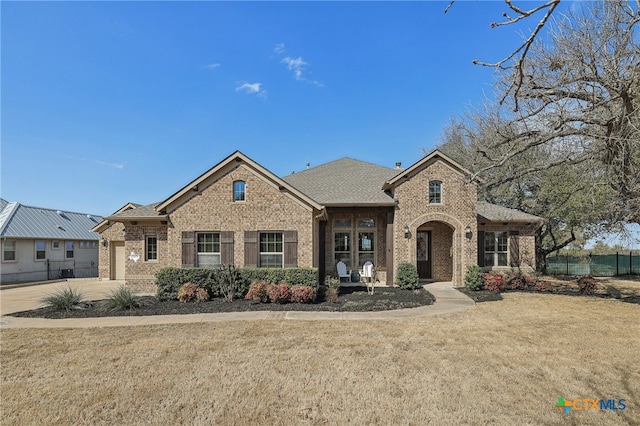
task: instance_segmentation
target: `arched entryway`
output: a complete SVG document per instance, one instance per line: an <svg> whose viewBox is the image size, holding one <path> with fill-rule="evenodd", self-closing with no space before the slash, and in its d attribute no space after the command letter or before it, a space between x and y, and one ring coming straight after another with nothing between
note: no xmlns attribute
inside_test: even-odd
<svg viewBox="0 0 640 426"><path fill-rule="evenodd" d="M415 246L415 252L416 266L421 279L431 279L439 281L452 281L454 274L454 228L447 223L440 221L428 221L418 226L416 231Z"/></svg>

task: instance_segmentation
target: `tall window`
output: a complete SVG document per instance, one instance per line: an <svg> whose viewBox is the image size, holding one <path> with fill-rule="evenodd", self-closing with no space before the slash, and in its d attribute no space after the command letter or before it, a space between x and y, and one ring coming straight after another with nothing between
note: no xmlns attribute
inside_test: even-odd
<svg viewBox="0 0 640 426"><path fill-rule="evenodd" d="M485 266L507 266L508 232L485 232L484 251L484 262Z"/></svg>
<svg viewBox="0 0 640 426"><path fill-rule="evenodd" d="M16 259L16 242L14 241L4 241L3 244L3 261L15 261Z"/></svg>
<svg viewBox="0 0 640 426"><path fill-rule="evenodd" d="M375 264L374 239L375 232L358 232L358 263L361 267L365 262L370 261Z"/></svg>
<svg viewBox="0 0 640 426"><path fill-rule="evenodd" d="M74 242L72 241L66 241L65 244L65 258L68 259L73 259L74 257Z"/></svg>
<svg viewBox="0 0 640 426"><path fill-rule="evenodd" d="M220 243L220 233L212 233L197 233L197 266L202 267L213 267L221 264Z"/></svg>
<svg viewBox="0 0 640 426"><path fill-rule="evenodd" d="M259 267L263 267L282 268L283 266L284 249L283 240L283 234L275 232L267 232L265 233L260 233L259 242Z"/></svg>
<svg viewBox="0 0 640 426"><path fill-rule="evenodd" d="M244 181L235 181L233 185L233 198L234 202L241 201L245 201L245 186L246 186Z"/></svg>
<svg viewBox="0 0 640 426"><path fill-rule="evenodd" d="M46 242L44 241L35 241L35 256L36 260L45 260L46 258Z"/></svg>
<svg viewBox="0 0 640 426"><path fill-rule="evenodd" d="M442 183L439 181L430 181L429 184L429 203L432 204L438 204L442 202L442 193L441 189Z"/></svg>
<svg viewBox="0 0 640 426"><path fill-rule="evenodd" d="M156 260L158 259L157 246L157 237L155 236L147 236L146 239L146 259L147 261L152 260Z"/></svg>
<svg viewBox="0 0 640 426"><path fill-rule="evenodd" d="M336 264L341 261L349 268L351 265L351 232L334 232L334 263Z"/></svg>

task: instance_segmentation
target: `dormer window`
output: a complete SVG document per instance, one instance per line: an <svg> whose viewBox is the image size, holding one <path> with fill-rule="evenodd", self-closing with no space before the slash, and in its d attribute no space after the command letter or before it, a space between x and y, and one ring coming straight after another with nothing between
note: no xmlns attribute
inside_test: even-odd
<svg viewBox="0 0 640 426"><path fill-rule="evenodd" d="M233 184L233 200L234 202L245 201L245 182L243 181L235 181Z"/></svg>
<svg viewBox="0 0 640 426"><path fill-rule="evenodd" d="M429 204L438 204L442 203L442 181L429 181Z"/></svg>

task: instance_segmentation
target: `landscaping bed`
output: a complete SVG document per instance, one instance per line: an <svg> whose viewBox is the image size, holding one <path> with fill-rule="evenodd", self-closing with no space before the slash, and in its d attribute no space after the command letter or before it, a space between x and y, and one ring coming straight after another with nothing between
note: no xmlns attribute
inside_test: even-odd
<svg viewBox="0 0 640 426"><path fill-rule="evenodd" d="M49 318L53 319L124 316L176 315L189 314L257 311L311 311L356 312L379 311L411 308L433 304L435 300L432 294L423 289L413 290L406 290L394 287L376 287L373 295L368 293L366 287L341 287L339 296L336 302L332 303L324 301L316 303L305 304L301 303L263 303L242 299L236 299L231 302L227 302L222 298L214 298L207 301L196 303L190 302L186 303L175 300L161 301L152 295L139 298L142 306L132 310L126 310L106 311L101 308L99 301L85 302L79 307L68 311L49 308L43 308L10 314L11 316Z"/></svg>

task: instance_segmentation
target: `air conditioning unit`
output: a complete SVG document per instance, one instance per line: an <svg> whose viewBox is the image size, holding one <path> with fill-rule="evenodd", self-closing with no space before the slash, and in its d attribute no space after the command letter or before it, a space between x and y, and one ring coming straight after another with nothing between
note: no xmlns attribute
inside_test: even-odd
<svg viewBox="0 0 640 426"><path fill-rule="evenodd" d="M60 276L62 278L74 278L74 270L72 269L61 269Z"/></svg>

